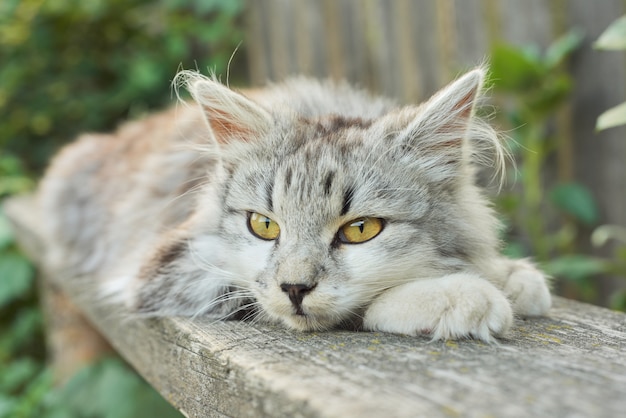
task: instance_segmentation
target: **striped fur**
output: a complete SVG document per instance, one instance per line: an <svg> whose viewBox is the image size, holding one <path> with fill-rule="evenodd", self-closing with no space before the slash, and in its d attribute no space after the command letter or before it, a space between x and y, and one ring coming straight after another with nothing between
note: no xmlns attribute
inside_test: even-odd
<svg viewBox="0 0 626 418"><path fill-rule="evenodd" d="M239 93L196 73L182 72L175 83L189 87L196 104L183 103L175 109L126 125L111 135L87 135L65 149L52 164L39 189L41 208L50 220L48 265L72 281L89 275L100 285L104 301L126 304L134 312L145 315L205 315L216 319L239 318L277 322L298 330L320 330L343 326L416 335L425 334L437 339L474 337L486 341L506 333L515 315L541 315L551 306L545 276L526 260L509 260L499 255L496 217L474 180L475 163L486 163L502 170L504 154L493 129L473 114L486 70L478 68L455 81L422 105L401 107L390 101L343 85L300 78L260 90ZM364 217L382 218L384 227L376 237L362 244L347 244L337 237L343 225ZM258 239L247 226L248 215L260 212L281 226L276 240Z"/></svg>

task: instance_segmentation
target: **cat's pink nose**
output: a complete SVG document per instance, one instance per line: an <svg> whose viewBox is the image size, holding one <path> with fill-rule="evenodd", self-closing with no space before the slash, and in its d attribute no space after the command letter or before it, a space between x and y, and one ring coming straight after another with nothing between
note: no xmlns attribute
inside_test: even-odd
<svg viewBox="0 0 626 418"><path fill-rule="evenodd" d="M280 286L282 291L288 294L290 300L296 309L296 315L304 315L302 308L302 303L304 296L312 291L315 285L311 286L303 284L298 284L282 283Z"/></svg>

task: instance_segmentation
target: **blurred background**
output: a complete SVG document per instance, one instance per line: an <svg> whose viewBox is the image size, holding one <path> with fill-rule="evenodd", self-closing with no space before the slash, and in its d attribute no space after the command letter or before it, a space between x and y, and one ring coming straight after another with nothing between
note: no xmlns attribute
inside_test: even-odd
<svg viewBox="0 0 626 418"><path fill-rule="evenodd" d="M260 85L296 74L343 79L406 103L417 103L466 70L486 61L490 64L489 98L480 111L494 119L515 159L500 193L487 181L503 221L504 252L515 257L532 257L554 277L555 294L626 311L626 131L620 125L626 121L625 107L603 113L624 101L626 90L626 21L620 19L626 8L623 0L299 0L0 0L0 198L31 191L52 153L82 131L110 131L122 122L174 104L170 82L179 69L196 69L206 74L212 70L235 86ZM35 270L16 248L5 218L0 214L0 416L75 417L178 416L173 410L119 359L107 359L79 373L66 386L56 386L46 363L43 318L37 304Z"/></svg>

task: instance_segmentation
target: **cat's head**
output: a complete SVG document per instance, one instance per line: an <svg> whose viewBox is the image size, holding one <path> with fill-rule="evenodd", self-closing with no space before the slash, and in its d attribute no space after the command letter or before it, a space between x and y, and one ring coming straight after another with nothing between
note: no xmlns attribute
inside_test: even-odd
<svg viewBox="0 0 626 418"><path fill-rule="evenodd" d="M388 288L417 279L435 277L471 267L473 259L496 247L493 218L473 183L471 161L487 147L499 149L494 131L472 114L485 72L478 69L465 75L421 105L377 110L363 118L335 113L324 115L324 103L313 104L306 116L283 103L260 104L214 81L196 76L188 78L193 97L203 108L214 142L207 148L221 161L205 191L198 196L197 213L163 245L143 273L147 286L140 292L141 310L187 314L214 312L225 313L251 302L259 314L301 330L324 329L359 316L372 299ZM350 107L358 95L332 98ZM331 98L334 92L331 86L324 87Z"/></svg>

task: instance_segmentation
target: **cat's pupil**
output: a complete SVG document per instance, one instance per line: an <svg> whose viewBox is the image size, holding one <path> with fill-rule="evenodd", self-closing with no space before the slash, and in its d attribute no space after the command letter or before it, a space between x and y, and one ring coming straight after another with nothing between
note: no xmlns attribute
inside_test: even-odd
<svg viewBox="0 0 626 418"><path fill-rule="evenodd" d="M358 221L357 224L358 222L358 227L360 232L363 233L364 229L364 221Z"/></svg>
<svg viewBox="0 0 626 418"><path fill-rule="evenodd" d="M264 221L266 226L266 229L269 229L270 225L271 222L269 218L266 217Z"/></svg>

